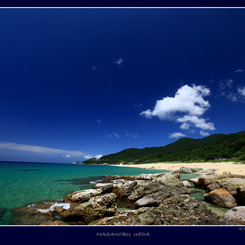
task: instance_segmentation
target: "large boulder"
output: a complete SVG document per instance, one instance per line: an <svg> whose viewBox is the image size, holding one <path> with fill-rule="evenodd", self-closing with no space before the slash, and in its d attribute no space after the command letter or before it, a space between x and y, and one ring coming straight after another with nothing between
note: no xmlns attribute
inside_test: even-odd
<svg viewBox="0 0 245 245"><path fill-rule="evenodd" d="M228 211L224 214L225 218L232 220L243 225L245 225L245 206L238 206L236 207L235 207Z"/></svg>
<svg viewBox="0 0 245 245"><path fill-rule="evenodd" d="M151 179L152 182L156 182L162 184L174 187L182 187L183 185L180 179L180 175L179 174L167 173L163 173L161 174L153 175Z"/></svg>
<svg viewBox="0 0 245 245"><path fill-rule="evenodd" d="M223 188L224 188L228 191L234 196L237 201L238 205L245 205L245 180L244 178L240 178L234 177L233 178L229 178L219 181L220 182L219 185Z"/></svg>
<svg viewBox="0 0 245 245"><path fill-rule="evenodd" d="M85 202L72 206L67 210L62 213L62 219L66 222L70 223L68 222L79 224L87 224L94 220L99 219L106 216L111 216L115 214L117 210L116 197L116 195L112 193L108 193L103 195L92 197L89 201Z"/></svg>
<svg viewBox="0 0 245 245"><path fill-rule="evenodd" d="M182 167L178 170L174 172L179 173L190 174L194 173L199 172L203 170L202 168L194 167Z"/></svg>
<svg viewBox="0 0 245 245"><path fill-rule="evenodd" d="M214 173L220 169L214 168L210 169L200 171L203 173L210 174L216 174Z"/></svg>
<svg viewBox="0 0 245 245"><path fill-rule="evenodd" d="M230 208L237 206L236 200L234 198L226 189L216 189L204 195L204 200L211 203L221 207Z"/></svg>
<svg viewBox="0 0 245 245"><path fill-rule="evenodd" d="M209 191L213 191L213 190L222 188L225 189L235 198L238 205L245 205L245 176L239 175L226 174L222 175L203 175L199 177L198 182L194 183L196 187L202 188L209 192Z"/></svg>
<svg viewBox="0 0 245 245"><path fill-rule="evenodd" d="M87 189L89 190L77 191L72 193L66 196L63 200L65 202L71 202L80 203L88 201L90 198L101 194L101 189Z"/></svg>
<svg viewBox="0 0 245 245"><path fill-rule="evenodd" d="M177 195L172 195L162 201L158 207L143 207L136 210L126 211L122 212L118 215L111 217L98 220L91 222L90 225L118 225L122 226L127 225L233 225L237 223L235 223L215 214L210 210L200 201L194 199L187 195L181 197Z"/></svg>

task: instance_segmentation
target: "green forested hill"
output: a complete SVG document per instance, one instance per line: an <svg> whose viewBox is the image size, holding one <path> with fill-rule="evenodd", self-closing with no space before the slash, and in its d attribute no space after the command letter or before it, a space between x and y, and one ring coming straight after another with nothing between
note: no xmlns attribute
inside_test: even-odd
<svg viewBox="0 0 245 245"><path fill-rule="evenodd" d="M130 148L114 154L106 155L97 160L93 158L83 162L86 164L103 163L113 164L126 163L133 163L137 162L148 163L157 162L178 161L184 162L189 161L206 161L211 160L215 158L224 158L236 160L245 160L245 131L233 134L214 134L202 139L184 138L180 139L175 142L165 146L159 147L147 147L142 149L134 148Z"/></svg>

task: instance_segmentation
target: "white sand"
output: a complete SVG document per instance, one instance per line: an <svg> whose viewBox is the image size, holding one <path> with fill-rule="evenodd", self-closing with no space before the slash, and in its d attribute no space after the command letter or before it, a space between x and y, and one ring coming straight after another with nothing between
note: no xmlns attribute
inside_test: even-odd
<svg viewBox="0 0 245 245"><path fill-rule="evenodd" d="M217 168L219 170L214 173L219 174L223 174L223 172L225 172L233 174L245 175L245 164L230 162L215 162L217 163L211 162L206 162L204 163L156 163L144 164L124 165L116 165L114 166L128 167L132 167L150 169L152 168L160 170L165 170L174 171L179 169L182 167L194 167L203 168L204 170L213 168Z"/></svg>

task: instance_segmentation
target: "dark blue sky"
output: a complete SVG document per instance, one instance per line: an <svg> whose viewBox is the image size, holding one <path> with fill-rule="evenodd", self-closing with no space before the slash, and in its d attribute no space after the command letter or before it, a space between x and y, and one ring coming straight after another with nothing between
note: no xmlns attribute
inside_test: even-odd
<svg viewBox="0 0 245 245"><path fill-rule="evenodd" d="M0 9L0 160L62 162L81 161L89 157L114 153L124 149L134 147L161 146L175 141L180 137L200 138L212 133L232 133L244 130L245 112L245 9Z"/></svg>

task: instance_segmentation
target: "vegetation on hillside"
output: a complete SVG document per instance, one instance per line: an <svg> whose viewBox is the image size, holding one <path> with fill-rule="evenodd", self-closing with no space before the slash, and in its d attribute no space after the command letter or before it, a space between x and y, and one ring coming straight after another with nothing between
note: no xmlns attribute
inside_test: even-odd
<svg viewBox="0 0 245 245"><path fill-rule="evenodd" d="M97 160L98 159L93 158L83 162L83 163L88 164L101 164L106 163L110 164L131 163L141 162L142 163L165 162L178 161L182 162L199 161L208 161L212 160L216 158L222 158L245 161L245 131L233 134L214 134L209 136L202 139L182 138L173 143L169 144L165 146L157 147L147 147L142 149L134 148L126 149L120 152L114 154L106 155Z"/></svg>

